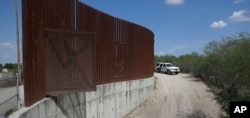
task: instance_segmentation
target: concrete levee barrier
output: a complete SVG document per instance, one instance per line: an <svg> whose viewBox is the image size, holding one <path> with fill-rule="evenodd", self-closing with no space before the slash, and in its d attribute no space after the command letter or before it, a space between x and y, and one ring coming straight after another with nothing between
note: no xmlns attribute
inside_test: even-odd
<svg viewBox="0 0 250 118"><path fill-rule="evenodd" d="M144 101L145 99L153 89L154 83L154 77L136 80L118 82L100 85L98 85L96 91L88 92L74 93L52 97L46 98L36 103L29 107L24 108L16 112L9 117L12 118L120 118L124 116L131 111L138 105Z"/></svg>

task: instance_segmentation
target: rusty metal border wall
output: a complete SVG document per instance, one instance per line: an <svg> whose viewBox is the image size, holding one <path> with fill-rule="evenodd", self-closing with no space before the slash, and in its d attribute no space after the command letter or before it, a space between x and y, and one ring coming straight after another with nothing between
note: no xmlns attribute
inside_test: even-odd
<svg viewBox="0 0 250 118"><path fill-rule="evenodd" d="M25 105L28 106L48 95L47 89L54 85L46 83L46 74L49 71L50 65L46 63L46 31L49 29L74 32L91 33L95 34L95 65L95 71L95 77L91 78L95 81L94 85L122 81L140 79L153 76L153 62L154 40L154 36L153 32L143 27L138 25L112 16L102 12L76 0L22 0L23 30L23 63L25 91ZM61 84L56 75L53 75L55 81L59 81L55 84ZM94 89L92 85L90 90ZM59 91L55 89L55 92Z"/></svg>

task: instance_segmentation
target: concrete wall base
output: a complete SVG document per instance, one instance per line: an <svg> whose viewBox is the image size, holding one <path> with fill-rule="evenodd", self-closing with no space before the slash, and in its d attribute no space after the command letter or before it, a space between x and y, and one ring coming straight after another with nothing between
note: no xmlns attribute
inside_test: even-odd
<svg viewBox="0 0 250 118"><path fill-rule="evenodd" d="M97 90L92 92L73 93L65 95L61 95L56 97L46 98L36 103L30 107L22 109L11 115L10 118L120 118L124 116L131 111L138 105L144 101L145 99L153 89L154 81L153 77L144 79L127 81L106 84L97 86Z"/></svg>

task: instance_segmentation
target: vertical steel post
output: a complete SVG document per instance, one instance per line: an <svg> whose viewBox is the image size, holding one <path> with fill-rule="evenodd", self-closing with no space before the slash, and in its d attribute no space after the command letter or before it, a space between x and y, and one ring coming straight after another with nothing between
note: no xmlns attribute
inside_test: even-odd
<svg viewBox="0 0 250 118"><path fill-rule="evenodd" d="M21 75L20 77L21 73L20 62L20 49L19 38L19 34L18 19L18 13L17 0L14 0L15 4L15 8L16 22L16 34L17 48L17 55L18 69L18 76L19 74L18 78L20 81L21 83L21 77L20 79Z"/></svg>
<svg viewBox="0 0 250 118"><path fill-rule="evenodd" d="M18 75L20 74L16 73L16 89L17 103L17 108L20 109L19 100L19 82Z"/></svg>

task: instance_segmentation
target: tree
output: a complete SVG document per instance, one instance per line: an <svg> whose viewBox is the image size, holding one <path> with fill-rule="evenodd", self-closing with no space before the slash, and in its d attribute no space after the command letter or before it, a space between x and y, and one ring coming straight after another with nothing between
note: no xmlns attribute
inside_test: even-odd
<svg viewBox="0 0 250 118"><path fill-rule="evenodd" d="M4 68L10 69L10 70L14 69L14 64L12 63L6 63L4 66Z"/></svg>
<svg viewBox="0 0 250 118"><path fill-rule="evenodd" d="M156 54L154 57L154 63L156 64L158 62L167 62L174 63L174 62L176 59L176 57L172 55L167 54L165 55L157 56Z"/></svg>
<svg viewBox="0 0 250 118"><path fill-rule="evenodd" d="M227 37L221 40L217 40L209 42L204 49L204 53L205 54L201 55L195 52L188 54L182 55L177 58L170 58L171 56L159 56L155 59L158 60L166 61L164 60L172 61L176 64L181 68L182 72L190 73L196 77L200 78L207 84L213 86L213 90L218 96L216 97L219 103L221 103L223 109L229 114L229 101L250 101L250 60L250 34L244 32L234 36Z"/></svg>
<svg viewBox="0 0 250 118"><path fill-rule="evenodd" d="M0 64L0 72L2 72L3 66L4 65Z"/></svg>

